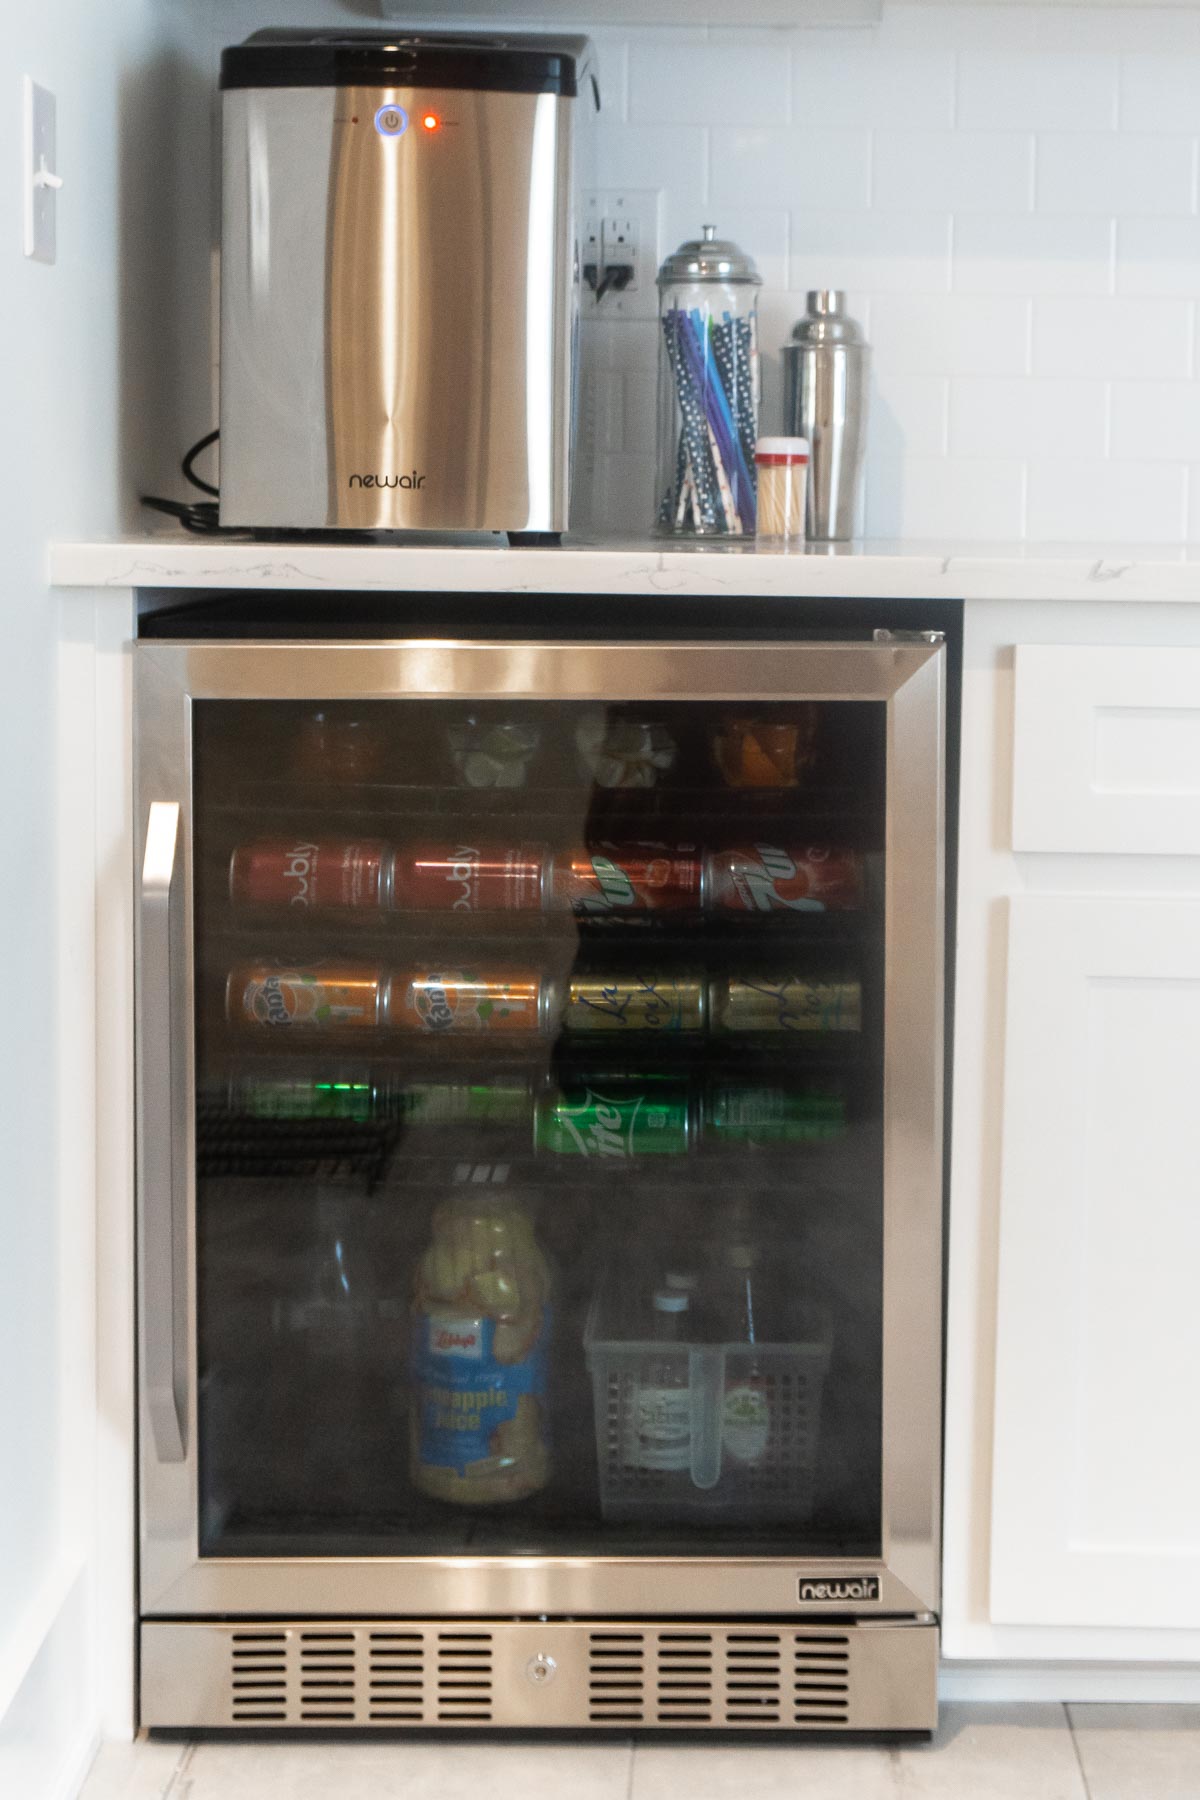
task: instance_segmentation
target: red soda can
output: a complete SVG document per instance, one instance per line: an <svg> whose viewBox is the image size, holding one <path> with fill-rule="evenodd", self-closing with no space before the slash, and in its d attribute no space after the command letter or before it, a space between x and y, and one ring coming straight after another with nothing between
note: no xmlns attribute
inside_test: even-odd
<svg viewBox="0 0 1200 1800"><path fill-rule="evenodd" d="M851 910L862 905L864 880L863 859L857 851L818 845L803 847L760 844L711 853L708 860L709 904L715 911L764 913L776 910L810 911Z"/></svg>
<svg viewBox="0 0 1200 1800"><path fill-rule="evenodd" d="M408 847L396 854L392 904L397 908L472 913L480 912L541 910L544 898L548 860L545 845L489 846L462 842Z"/></svg>
<svg viewBox="0 0 1200 1800"><path fill-rule="evenodd" d="M623 844L604 843L554 859L551 885L555 901L566 904L579 917L624 916L632 912L701 911L705 887L705 863L701 851L693 844L668 845L648 841Z"/></svg>
<svg viewBox="0 0 1200 1800"><path fill-rule="evenodd" d="M229 866L229 893L234 904L284 905L304 910L376 909L389 904L392 880L392 853L386 844L377 840L353 841L336 838L300 835L291 837L258 840L235 848Z"/></svg>

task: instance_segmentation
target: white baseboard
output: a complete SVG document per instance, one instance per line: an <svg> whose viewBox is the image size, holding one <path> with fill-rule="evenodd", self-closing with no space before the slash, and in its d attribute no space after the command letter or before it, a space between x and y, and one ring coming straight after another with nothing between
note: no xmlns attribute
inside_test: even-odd
<svg viewBox="0 0 1200 1800"><path fill-rule="evenodd" d="M939 1698L943 1701L1017 1702L1021 1701L1192 1704L1200 1703L1200 1667L1195 1664L1136 1664L1000 1663L943 1661L939 1676Z"/></svg>

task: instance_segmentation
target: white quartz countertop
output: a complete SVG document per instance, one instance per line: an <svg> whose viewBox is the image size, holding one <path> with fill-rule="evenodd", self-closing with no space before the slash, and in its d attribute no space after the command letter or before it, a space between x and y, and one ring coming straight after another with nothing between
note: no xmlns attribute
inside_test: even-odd
<svg viewBox="0 0 1200 1800"><path fill-rule="evenodd" d="M54 544L50 551L50 579L57 586L103 588L407 591L708 596L768 595L836 598L1200 602L1200 545L1189 549L1087 545L971 544L865 541L835 546L808 546L791 553L748 545L705 545L687 549L646 540L611 543L570 540L561 548L514 549L494 538L438 542L255 541L167 534L117 540Z"/></svg>

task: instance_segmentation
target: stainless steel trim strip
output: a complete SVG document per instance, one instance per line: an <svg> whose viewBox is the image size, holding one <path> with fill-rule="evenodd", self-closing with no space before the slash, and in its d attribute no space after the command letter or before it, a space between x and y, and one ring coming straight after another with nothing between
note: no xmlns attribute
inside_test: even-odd
<svg viewBox="0 0 1200 1800"><path fill-rule="evenodd" d="M422 1618L257 1619L237 1624L197 1621L144 1623L141 1630L141 1724L153 1729L543 1729L833 1732L927 1730L937 1725L937 1625L916 1619L814 1625L765 1620L532 1619L494 1619L479 1615L459 1621Z"/></svg>
<svg viewBox="0 0 1200 1800"><path fill-rule="evenodd" d="M176 802L156 801L149 806L140 894L141 1093L139 1144L140 1177L143 1197L142 1234L143 1349L146 1397L156 1454L161 1462L181 1462L186 1457L187 1433L186 1350L183 1359L177 1355L182 1298L178 1276L183 1228L180 1203L183 1145L176 1145L173 1071L177 981L173 951L173 908L181 807Z"/></svg>

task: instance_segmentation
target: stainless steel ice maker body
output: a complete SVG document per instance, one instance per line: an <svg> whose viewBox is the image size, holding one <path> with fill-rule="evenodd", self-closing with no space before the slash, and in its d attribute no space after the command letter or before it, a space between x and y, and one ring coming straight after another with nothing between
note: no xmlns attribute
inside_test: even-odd
<svg viewBox="0 0 1200 1800"><path fill-rule="evenodd" d="M221 524L247 528L560 532L567 526L578 262L572 194L576 119L595 105L585 40L409 40L376 34L262 34L223 57L223 186L221 300Z"/></svg>

